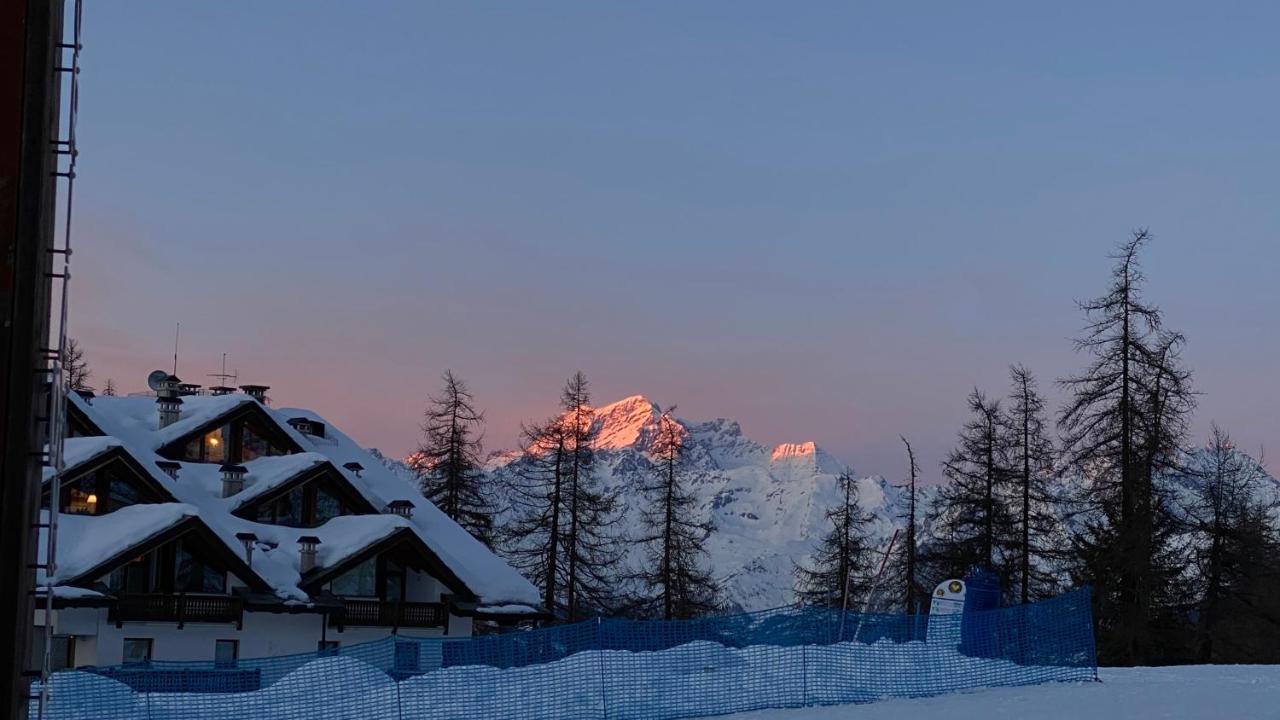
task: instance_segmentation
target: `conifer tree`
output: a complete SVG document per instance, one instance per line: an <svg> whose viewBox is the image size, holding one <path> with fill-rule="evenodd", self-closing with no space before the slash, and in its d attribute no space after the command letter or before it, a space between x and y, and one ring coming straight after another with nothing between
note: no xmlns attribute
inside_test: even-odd
<svg viewBox="0 0 1280 720"><path fill-rule="evenodd" d="M504 555L540 588L546 610L555 613L563 606L563 565L561 524L564 517L567 494L565 487L566 448L565 425L556 417L539 424L527 425L522 428L520 456L512 465L515 471L513 481L509 490L512 520L500 528Z"/></svg>
<svg viewBox="0 0 1280 720"><path fill-rule="evenodd" d="M590 401L589 382L579 370L567 382L561 395L563 434L565 444L564 489L567 494L565 525L563 529L565 606L567 621L574 622L588 612L600 612L617 603L618 563L625 551L616 532L620 518L617 493L603 489L594 474L596 427Z"/></svg>
<svg viewBox="0 0 1280 720"><path fill-rule="evenodd" d="M503 528L504 554L519 568L532 577L543 592L545 606L570 623L594 612L606 612L619 602L618 582L624 578L619 565L624 549L617 527L620 519L617 494L602 488L593 471L596 431L587 380L580 371L569 379L561 395L561 413L547 421L523 428L521 455L513 464L515 481L510 489L513 519Z"/></svg>
<svg viewBox="0 0 1280 720"><path fill-rule="evenodd" d="M1036 379L1026 367L1019 365L1010 367L1012 387L1006 424L1010 432L1011 470L1014 476L1014 505L1018 526L1015 555L1017 560L1017 593L1020 603L1025 603L1054 594L1058 583L1053 569L1055 562L1061 560L1061 550L1058 544L1059 523L1054 508L1057 500L1052 485L1055 448L1045 429L1045 403L1038 391Z"/></svg>
<svg viewBox="0 0 1280 720"><path fill-rule="evenodd" d="M959 435L959 443L942 463L943 474L950 481L940 488L930 510L930 524L933 529L928 555L930 569L939 577L961 577L978 568L994 571L1006 584L1010 577L1011 536L1014 530L1014 522L1005 499L1012 475L1009 464L1008 427L998 401L990 401L976 388L967 399L972 418L963 427Z"/></svg>
<svg viewBox="0 0 1280 720"><path fill-rule="evenodd" d="M441 394L430 397L422 426L423 437L410 464L417 476L423 495L447 515L488 546L493 543L493 509L490 503L486 477L481 466L483 413L476 409L474 398L463 381L455 376L451 370L445 370Z"/></svg>
<svg viewBox="0 0 1280 720"><path fill-rule="evenodd" d="M718 589L707 567L707 559L703 544L713 530L711 523L696 519L696 497L690 487L686 470L686 440L684 427L672 416L673 406L660 414L657 430L650 447L651 475L644 489L650 504L642 510L641 517L645 534L640 541L646 545L646 565L639 575L640 580L655 591L646 600L654 608L649 614L666 620L691 618L713 612L718 606Z"/></svg>
<svg viewBox="0 0 1280 720"><path fill-rule="evenodd" d="M831 526L810 559L810 565L797 564L797 594L806 604L821 605L837 608L856 608L856 600L869 596L879 558L875 548L871 542L868 526L875 518L863 509L859 500L857 482L846 470L837 477L838 503L827 510L826 517Z"/></svg>
<svg viewBox="0 0 1280 720"><path fill-rule="evenodd" d="M1254 662L1260 645L1275 645L1280 639L1280 615L1268 610L1265 585L1258 581L1274 574L1277 566L1273 554L1277 548L1276 534L1268 519L1276 508L1276 500L1265 492L1268 478L1261 465L1234 447L1229 434L1213 424L1209 445L1197 454L1199 461L1191 473L1190 494L1182 504L1185 528L1194 543L1194 564L1200 590L1197 602L1199 611L1193 649L1196 662Z"/></svg>
<svg viewBox="0 0 1280 720"><path fill-rule="evenodd" d="M1100 656L1107 662L1144 663L1157 656L1159 614L1176 598L1180 559L1172 540L1170 507L1159 470L1176 462L1187 416L1194 404L1188 373L1178 365L1179 335L1164 331L1160 310L1141 299L1143 277L1137 257L1150 235L1140 230L1115 253L1111 286L1104 296L1080 304L1089 321L1075 346L1091 358L1084 372L1059 381L1070 397L1058 420L1067 461L1081 479L1071 512L1077 519L1075 580L1093 584Z"/></svg>
<svg viewBox="0 0 1280 720"><path fill-rule="evenodd" d="M113 380L108 377L104 386L103 395L109 397L113 397L117 395L117 390Z"/></svg>

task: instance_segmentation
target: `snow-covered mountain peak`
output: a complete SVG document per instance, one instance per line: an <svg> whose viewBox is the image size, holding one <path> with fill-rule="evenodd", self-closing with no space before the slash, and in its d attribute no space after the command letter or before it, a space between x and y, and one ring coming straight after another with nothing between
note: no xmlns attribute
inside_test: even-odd
<svg viewBox="0 0 1280 720"><path fill-rule="evenodd" d="M771 467L781 465L786 466L799 467L811 472L830 474L838 474L847 470L843 464L813 442L809 441L802 443L784 443L774 446L770 458Z"/></svg>
<svg viewBox="0 0 1280 720"><path fill-rule="evenodd" d="M677 420L684 431L683 471L697 499L697 515L718 528L705 541L710 563L729 600L746 609L790 604L795 566L812 552L817 541L828 528L827 511L838 499L837 476L849 468L812 442L765 446L746 436L738 422L722 418L706 421ZM618 527L627 537L643 536L641 512L652 501L645 492L656 469L650 451L662 417L660 407L642 395L636 395L593 409L599 459L593 469L604 486L619 492L626 515ZM878 517L870 531L879 539L891 535L896 492L878 477L858 480L864 507ZM505 476L519 472L520 454L492 455L486 468L502 488ZM644 549L636 544L636 563Z"/></svg>
<svg viewBox="0 0 1280 720"><path fill-rule="evenodd" d="M626 448L646 449L656 432L661 412L657 405L641 395L634 395L613 403L594 409L594 420L597 432L596 447L602 450L620 450Z"/></svg>

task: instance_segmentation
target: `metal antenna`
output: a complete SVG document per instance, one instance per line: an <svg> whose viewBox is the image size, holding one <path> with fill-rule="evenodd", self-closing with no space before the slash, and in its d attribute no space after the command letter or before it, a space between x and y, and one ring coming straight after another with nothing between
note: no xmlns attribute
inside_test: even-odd
<svg viewBox="0 0 1280 720"><path fill-rule="evenodd" d="M176 377L178 366L178 355L180 331L180 322L177 321L175 331L175 339L174 354L173 373Z"/></svg>
<svg viewBox="0 0 1280 720"><path fill-rule="evenodd" d="M207 377L218 378L221 385L228 386L227 380L231 380L233 385L238 378L238 373L227 373L226 365L227 353L222 353L221 370L219 373L208 373Z"/></svg>

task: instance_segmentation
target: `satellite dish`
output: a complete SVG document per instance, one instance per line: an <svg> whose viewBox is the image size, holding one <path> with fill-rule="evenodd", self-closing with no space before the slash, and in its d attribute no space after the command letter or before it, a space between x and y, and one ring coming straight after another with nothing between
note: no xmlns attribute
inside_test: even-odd
<svg viewBox="0 0 1280 720"><path fill-rule="evenodd" d="M155 391L159 391L162 387L169 374L163 370L155 370L148 375L147 382L149 388Z"/></svg>

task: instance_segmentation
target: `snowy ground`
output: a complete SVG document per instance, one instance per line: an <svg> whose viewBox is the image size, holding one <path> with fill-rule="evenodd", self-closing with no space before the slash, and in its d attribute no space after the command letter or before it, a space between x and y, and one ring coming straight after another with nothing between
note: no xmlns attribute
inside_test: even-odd
<svg viewBox="0 0 1280 720"><path fill-rule="evenodd" d="M994 689L915 700L889 700L870 704L762 711L722 716L722 720L1049 720L1199 720L1280 718L1280 666L1190 666L1170 668L1099 669L1100 682L1055 684L1030 687Z"/></svg>

